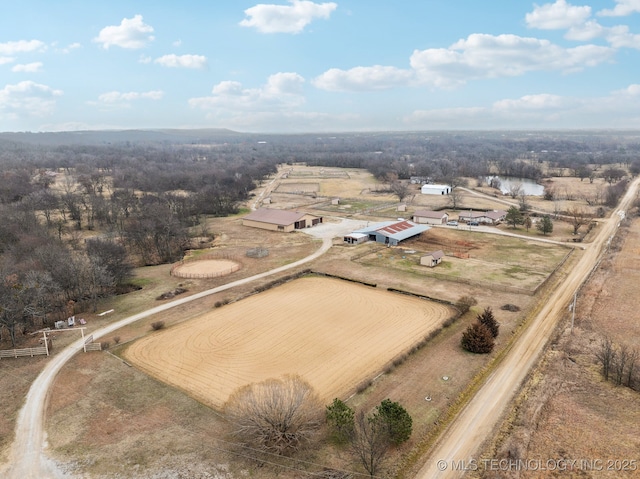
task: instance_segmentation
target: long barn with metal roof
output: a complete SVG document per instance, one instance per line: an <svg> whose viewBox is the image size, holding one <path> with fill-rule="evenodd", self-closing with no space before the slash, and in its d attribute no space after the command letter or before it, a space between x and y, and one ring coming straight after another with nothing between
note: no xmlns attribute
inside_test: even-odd
<svg viewBox="0 0 640 479"><path fill-rule="evenodd" d="M420 234L430 229L430 226L422 224L419 225L407 220L392 221L377 223L355 231L350 235L344 236L344 242L349 243L357 243L361 241L351 241L352 238L362 238L362 235L366 235L369 241L374 241L392 246L396 246L402 241Z"/></svg>

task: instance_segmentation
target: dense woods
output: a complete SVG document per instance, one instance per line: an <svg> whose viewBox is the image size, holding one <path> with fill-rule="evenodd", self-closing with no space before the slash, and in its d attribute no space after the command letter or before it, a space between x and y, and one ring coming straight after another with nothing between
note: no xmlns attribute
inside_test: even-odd
<svg viewBox="0 0 640 479"><path fill-rule="evenodd" d="M74 309L72 304L96 305L96 300L125 288L133 267L179 261L188 245L190 237L205 216L224 216L238 212L241 204L250 198L251 191L276 170L278 164L300 162L318 166L364 168L381 180L399 182L417 176L454 185L460 177L481 177L490 174L538 179L543 176L543 166L584 179L602 176L611 186L606 202L615 202L626 170L640 173L640 142L634 134L596 132L538 133L496 132L429 132L316 135L251 135L218 130L180 131L154 131L51 133L1 133L0 140L0 321L2 334L8 334L14 344L20 331L45 325Z"/></svg>

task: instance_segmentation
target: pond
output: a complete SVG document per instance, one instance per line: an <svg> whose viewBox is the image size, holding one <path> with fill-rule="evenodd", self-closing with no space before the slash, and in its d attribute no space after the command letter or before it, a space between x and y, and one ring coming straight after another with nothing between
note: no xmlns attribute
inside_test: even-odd
<svg viewBox="0 0 640 479"><path fill-rule="evenodd" d="M533 196L542 196L544 193L544 186L537 183L534 180L526 178L519 178L505 177L491 176L486 178L487 183L490 183L492 178L497 178L500 182L500 189L503 194L508 194L512 187L518 184L520 184L526 195Z"/></svg>

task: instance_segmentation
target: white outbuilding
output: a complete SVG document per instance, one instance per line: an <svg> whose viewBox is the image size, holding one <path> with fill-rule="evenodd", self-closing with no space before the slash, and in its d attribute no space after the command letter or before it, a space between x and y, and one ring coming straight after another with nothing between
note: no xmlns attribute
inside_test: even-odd
<svg viewBox="0 0 640 479"><path fill-rule="evenodd" d="M451 186L447 185L437 184L424 184L421 188L421 193L431 195L447 195L451 193Z"/></svg>

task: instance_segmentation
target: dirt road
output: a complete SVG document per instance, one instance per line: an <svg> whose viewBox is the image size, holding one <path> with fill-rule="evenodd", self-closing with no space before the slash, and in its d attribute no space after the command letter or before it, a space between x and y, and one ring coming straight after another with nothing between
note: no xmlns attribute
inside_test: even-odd
<svg viewBox="0 0 640 479"><path fill-rule="evenodd" d="M44 414L48 392L56 375L67 361L83 348L82 340L78 340L53 357L33 383L30 389L16 425L16 434L6 470L0 469L0 477L10 479L56 479L65 477L44 454L46 447L46 437L44 429ZM93 332L94 339L98 339L124 326L141 319L212 294L293 268L317 258L326 252L332 245L332 238L325 237L321 248L311 255L296 262L281 267L208 290L153 308L141 313L125 318Z"/></svg>
<svg viewBox="0 0 640 479"><path fill-rule="evenodd" d="M476 455L479 447L493 432L505 409L512 399L529 371L533 367L561 317L565 313L574 294L596 265L604 248L608 245L618 226L620 221L636 196L640 179L636 179L630 186L617 209L606 222L601 223L601 228L593 242L579 262L562 283L551 295L527 328L483 386L444 433L434 447L425 465L417 474L416 479L457 478L464 476L462 461L473 464L480 470L490 469L491 463L482 462Z"/></svg>

